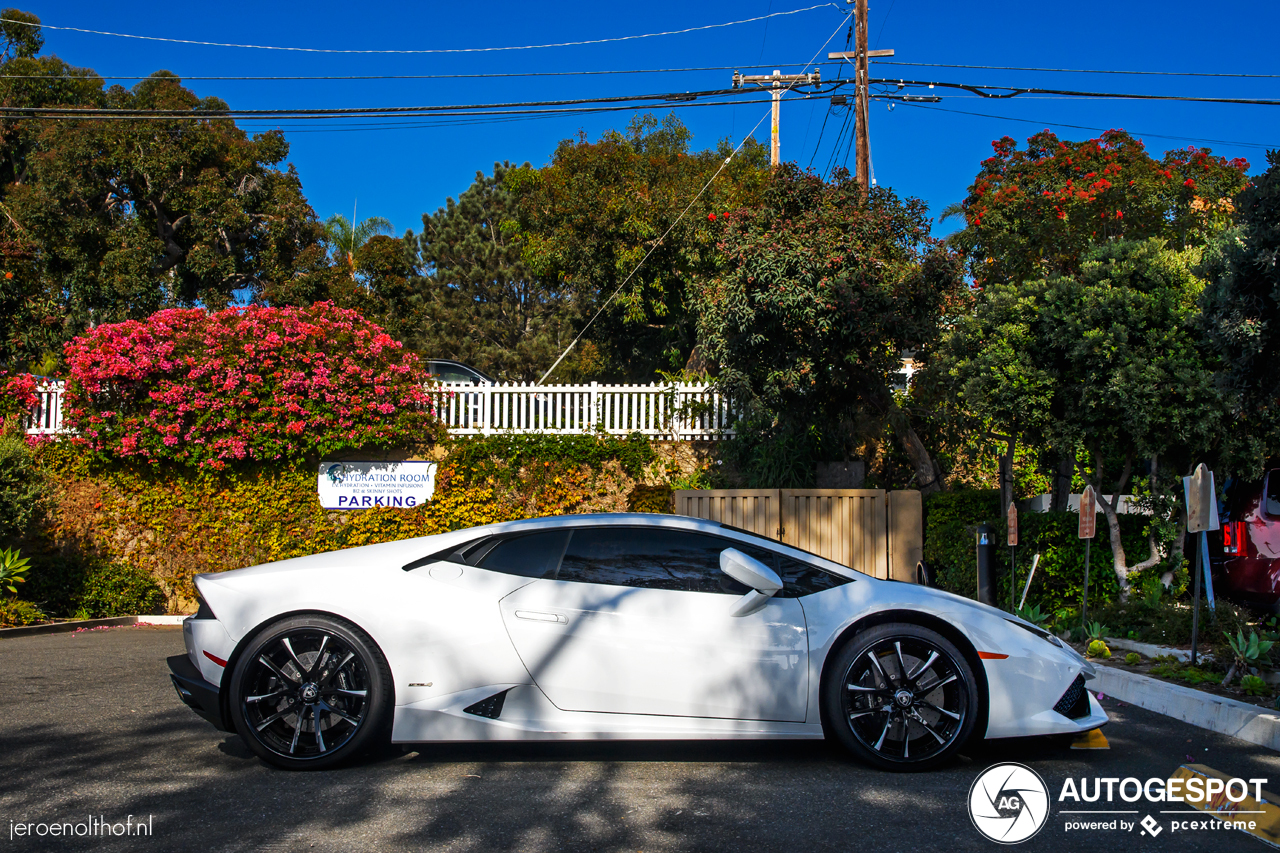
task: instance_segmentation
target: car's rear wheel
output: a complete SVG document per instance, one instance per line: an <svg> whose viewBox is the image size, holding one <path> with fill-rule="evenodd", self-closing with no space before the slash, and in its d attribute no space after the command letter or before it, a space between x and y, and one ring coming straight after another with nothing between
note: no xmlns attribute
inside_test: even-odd
<svg viewBox="0 0 1280 853"><path fill-rule="evenodd" d="M977 680L969 663L956 647L942 635L921 625L893 623L871 628L848 639L828 669L822 688L822 700L829 732L858 758L881 768L895 770L924 770L948 760L965 742L974 730L979 706Z"/></svg>
<svg viewBox="0 0 1280 853"><path fill-rule="evenodd" d="M376 744L387 724L391 700L391 676L381 651L367 634L346 621L318 615L290 617L267 626L251 639L231 671L229 702L235 729L255 753L271 764L288 769L317 769L332 766Z"/></svg>

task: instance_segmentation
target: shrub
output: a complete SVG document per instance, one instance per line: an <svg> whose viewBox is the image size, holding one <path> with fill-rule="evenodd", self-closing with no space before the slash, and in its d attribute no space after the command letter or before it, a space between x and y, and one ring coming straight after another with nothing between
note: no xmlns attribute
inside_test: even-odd
<svg viewBox="0 0 1280 853"><path fill-rule="evenodd" d="M998 490L960 490L933 494L924 501L925 519L924 559L933 570L938 587L969 597L976 597L976 538L972 528L983 521L994 525L998 544L992 556L999 603L1009 601L1009 549L1005 546L1005 522L1001 514ZM1078 512L1055 513L1024 513L1019 516L1018 595L1026 581L1034 552L1042 554L1026 600L1052 613L1081 606L1084 571L1084 541L1077 538ZM1100 518L1090 557L1090 608L1112 600L1119 595L1119 584L1112 567L1108 527ZM1147 517L1134 515L1121 515L1119 521L1127 555L1145 554Z"/></svg>
<svg viewBox="0 0 1280 853"><path fill-rule="evenodd" d="M33 528L42 517L48 493L46 481L31 452L22 439L16 436L0 434L0 547L13 544L31 534Z"/></svg>
<svg viewBox="0 0 1280 853"><path fill-rule="evenodd" d="M1241 680L1240 685L1246 694L1257 696L1262 696L1269 695L1271 691L1270 687L1263 678L1255 675L1245 675Z"/></svg>
<svg viewBox="0 0 1280 853"><path fill-rule="evenodd" d="M1125 663L1131 666L1135 666L1141 663L1141 655L1135 652L1129 652L1125 657Z"/></svg>
<svg viewBox="0 0 1280 853"><path fill-rule="evenodd" d="M427 375L416 357L356 312L320 302L309 308L252 306L209 313L201 309L173 309L158 312L145 320L98 326L66 345L69 372L63 423L94 451L107 458L133 458L221 468L229 461L301 458L353 448L393 447L415 444L435 431L431 404L423 384Z"/></svg>
<svg viewBox="0 0 1280 853"><path fill-rule="evenodd" d="M1089 642L1087 649L1087 654L1089 657L1102 658L1111 658L1111 652L1106 643L1100 639L1096 639Z"/></svg>
<svg viewBox="0 0 1280 853"><path fill-rule="evenodd" d="M672 487L663 485L655 486L648 486L640 484L635 486L629 494L627 499L629 511L647 513L670 513L672 504L673 492Z"/></svg>
<svg viewBox="0 0 1280 853"><path fill-rule="evenodd" d="M4 371L0 371L0 433L11 434L19 434L24 430L26 420L36 406L38 398L35 392L36 384L34 378L29 374L22 373L10 376Z"/></svg>
<svg viewBox="0 0 1280 853"><path fill-rule="evenodd" d="M632 433L624 438L608 435L505 434L454 440L450 445L449 460L465 482L478 482L491 479L506 486L519 478L522 469L528 469L536 463L561 470L578 468L582 466L597 468L609 461L616 461L629 477L639 478L645 467L657 458L648 438L639 433Z"/></svg>
<svg viewBox="0 0 1280 853"><path fill-rule="evenodd" d="M36 558L28 587L24 591L48 613L62 617L96 618L151 613L163 603L164 596L157 582L146 571L122 562L91 558L59 557Z"/></svg>
<svg viewBox="0 0 1280 853"><path fill-rule="evenodd" d="M48 618L40 608L31 602L14 598L0 598L0 627L20 627L47 621Z"/></svg>

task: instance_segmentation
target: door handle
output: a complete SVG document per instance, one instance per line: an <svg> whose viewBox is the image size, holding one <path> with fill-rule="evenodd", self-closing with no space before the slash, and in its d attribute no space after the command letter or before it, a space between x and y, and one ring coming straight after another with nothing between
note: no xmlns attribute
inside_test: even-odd
<svg viewBox="0 0 1280 853"><path fill-rule="evenodd" d="M549 612L516 610L514 614L516 618L527 620L554 623L567 623L567 618L561 614Z"/></svg>

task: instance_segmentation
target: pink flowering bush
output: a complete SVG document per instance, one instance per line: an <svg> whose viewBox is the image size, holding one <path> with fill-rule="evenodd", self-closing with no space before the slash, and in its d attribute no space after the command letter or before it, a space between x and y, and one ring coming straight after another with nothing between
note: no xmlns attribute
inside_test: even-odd
<svg viewBox="0 0 1280 853"><path fill-rule="evenodd" d="M26 421L34 410L38 402L35 379L30 374L22 373L10 375L4 371L0 371L0 432L20 431L24 429Z"/></svg>
<svg viewBox="0 0 1280 853"><path fill-rule="evenodd" d="M82 442L103 455L220 468L237 459L270 460L322 454L344 449L399 446L414 443L435 430L434 412L424 388L427 373L415 355L357 312L320 302L309 308L236 307L212 313L199 309L162 310L145 320L99 326L67 344L65 351L69 372L63 420Z"/></svg>

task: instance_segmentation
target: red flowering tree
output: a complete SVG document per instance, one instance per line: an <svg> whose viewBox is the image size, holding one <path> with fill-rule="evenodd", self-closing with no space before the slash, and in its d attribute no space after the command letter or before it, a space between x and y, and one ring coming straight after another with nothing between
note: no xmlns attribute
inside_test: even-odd
<svg viewBox="0 0 1280 853"><path fill-rule="evenodd" d="M1213 232L1231 223L1232 199L1247 184L1248 161L1213 156L1208 149L1189 148L1167 152L1160 161L1150 157L1141 141L1120 130L1109 130L1099 138L1080 142L1064 142L1047 130L1030 137L1023 151L1010 136L993 142L994 154L983 165L961 206L967 225L952 241L968 255L976 282L1017 281L1075 272L1089 246L1116 238L1134 239L1163 238L1174 248L1197 244Z"/></svg>
<svg viewBox="0 0 1280 853"><path fill-rule="evenodd" d="M436 421L424 387L425 373L416 356L358 313L321 302L307 308L247 307L210 312L200 309L161 310L145 320L102 325L73 340L64 348L69 371L63 421L84 442L102 455L223 468L229 461L296 458L349 448L390 447L414 442L432 430Z"/></svg>

